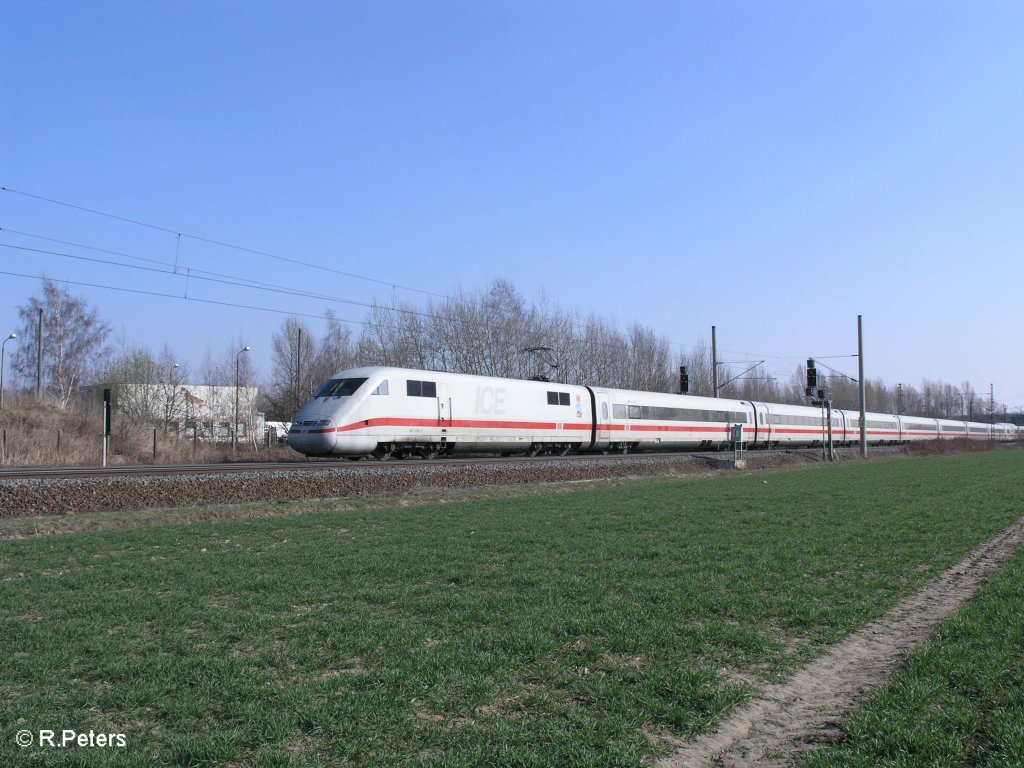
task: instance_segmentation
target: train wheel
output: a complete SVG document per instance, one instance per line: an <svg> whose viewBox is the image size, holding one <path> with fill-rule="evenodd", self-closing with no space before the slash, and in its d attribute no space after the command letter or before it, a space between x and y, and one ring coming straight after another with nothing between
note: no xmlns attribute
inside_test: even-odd
<svg viewBox="0 0 1024 768"><path fill-rule="evenodd" d="M435 459L438 455L438 449L432 446L428 448L422 449L420 452L421 457L426 460L430 460Z"/></svg>
<svg viewBox="0 0 1024 768"><path fill-rule="evenodd" d="M526 452L526 456L531 457L536 457L540 453L542 446L539 444L532 444Z"/></svg>
<svg viewBox="0 0 1024 768"><path fill-rule="evenodd" d="M385 445L379 445L372 453L372 456L379 461L386 461L392 457L392 447Z"/></svg>
<svg viewBox="0 0 1024 768"><path fill-rule="evenodd" d="M556 452L558 456L564 456L570 453L571 449L571 445L565 444L566 445L561 445L557 447Z"/></svg>

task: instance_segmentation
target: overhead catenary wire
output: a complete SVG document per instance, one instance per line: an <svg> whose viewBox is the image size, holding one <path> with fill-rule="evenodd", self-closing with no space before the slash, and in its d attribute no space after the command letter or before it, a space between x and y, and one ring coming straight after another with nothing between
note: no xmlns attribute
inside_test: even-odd
<svg viewBox="0 0 1024 768"><path fill-rule="evenodd" d="M295 289L276 287L266 284L246 283L225 277L216 277L204 276L202 271L189 269L187 276L189 279L248 288L286 295L317 299L367 308L431 317L429 314L410 309L392 308L370 303L302 291ZM45 250L5 243L0 243L1 247L90 262L161 274L167 276L177 276L164 269L133 264L126 264L109 260ZM204 273L208 275L216 273Z"/></svg>
<svg viewBox="0 0 1024 768"><path fill-rule="evenodd" d="M237 286L279 291L284 294L309 297L389 311L397 311L432 318L436 315L407 308L400 308L392 297L391 308L384 304L360 302L292 289L279 289L271 284L240 277L179 265L181 237L221 247L385 286L394 291L399 289L446 301L456 300L452 296L343 270L199 235L121 215L1 185L0 191L176 236L175 261L171 263L74 243L2 227L6 231L30 237L34 237L150 263L161 264L171 267L171 274L185 275L186 279L197 279L197 275L209 275ZM799 360L804 356L757 353L723 350L721 351L753 358L780 360ZM664 339L671 346L698 350L701 346ZM572 326L579 331L586 331L586 323L573 322ZM818 358L843 357L848 355L837 355ZM76 258L66 254L55 254Z"/></svg>
<svg viewBox="0 0 1024 768"><path fill-rule="evenodd" d="M855 383L859 381L857 378L852 377L825 364L819 361L823 358L814 357L814 361L822 367L832 372L832 373L847 379ZM852 357L857 357L857 355L852 355Z"/></svg>
<svg viewBox="0 0 1024 768"><path fill-rule="evenodd" d="M167 267L169 269L156 271L165 272L169 275L190 277L194 275L207 275L228 280L241 287L261 287L289 293L327 300L335 300L331 296L312 292L286 288L274 283L269 283L235 275L211 271L185 265L179 265L177 251L175 263L143 257L90 245L46 236L0 226L0 232L5 232L70 246L90 251L119 256L141 262ZM37 252L82 260L88 260L88 258L70 254L41 250ZM98 262L116 266L133 267L135 265L126 265L99 259ZM338 298L340 302L365 304L365 302L357 302ZM2 244L8 247L30 249L12 244ZM378 308L384 308L384 305L374 304Z"/></svg>
<svg viewBox="0 0 1024 768"><path fill-rule="evenodd" d="M332 320L349 324L366 326L369 322L352 320L328 315L317 315L308 313L215 300L137 289L128 288L66 279L51 279L56 283L108 290L133 294L195 302L214 305L322 320ZM49 279L43 276L5 271L0 271L0 275L43 281Z"/></svg>
<svg viewBox="0 0 1024 768"><path fill-rule="evenodd" d="M415 316L436 320L441 319L438 315L405 307L364 302L299 290L225 274L178 265L176 271L170 262L153 259L4 227L0 227L2 231L139 261L158 266L144 266L43 249L8 243L0 243L0 247L159 274L169 277L184 277L186 281L184 294L152 292L61 279L64 283L179 299L229 307L292 315L316 319L326 319L326 316L216 300L207 300L188 295L189 281L195 280L258 290L283 295L314 299ZM593 347L617 350L628 345L628 339L622 338L619 343L613 341L601 342L590 338L585 342ZM570 325L579 332L587 332L588 322L574 322ZM368 321L343 320L343 322L364 326L371 325ZM665 341L672 346L698 348L698 346ZM755 362L751 360L736 360L736 364ZM20 274L17 276L40 279L44 278ZM765 361L761 360L752 367L763 365Z"/></svg>
<svg viewBox="0 0 1024 768"><path fill-rule="evenodd" d="M189 300L204 301L188 294L190 280L195 280L265 291L278 294L331 301L348 305L420 317L432 320L442 320L444 316L400 306L392 307L381 304L357 301L273 285L236 277L180 266L177 273L170 271L171 263L140 257L133 257L124 253L21 232L26 235L109 254L138 259L164 268L122 263L110 260L29 247L10 243L0 243L0 247L153 273L170 277L183 277L186 281L184 295L154 292L150 295L173 297ZM323 317L306 313L264 308L256 309L313 318ZM589 340L591 345L606 349L619 349L619 344ZM250 305L219 301L205 300L204 302L249 309ZM585 330L587 325L574 323L573 327L579 330ZM87 286L93 284L62 280L67 283ZM367 326L369 321L345 321ZM115 286L96 286L116 290ZM138 294L141 290L123 289ZM0 227L0 231L16 231ZM623 345L628 346L628 340L623 339Z"/></svg>
<svg viewBox="0 0 1024 768"><path fill-rule="evenodd" d="M393 301L390 307L384 304L357 301L258 281L243 277L191 267L176 263L134 255L124 252L6 227L0 227L0 231L104 254L117 256L156 266L150 267L123 263L106 259L100 259L74 254L30 247L11 243L0 243L3 247L76 260L150 272L185 278L185 292L182 298L191 299L188 293L190 280L195 279L282 294L331 301L368 308L417 316L437 320L442 318L435 314L397 305ZM576 332L587 333L589 321L569 323ZM607 349L615 349L622 345L613 342L595 342L591 339L590 344ZM685 344L665 340L668 345L697 349L697 345ZM628 346L628 340L624 338L621 343ZM446 301L455 301L454 297L447 297ZM232 305L242 307L247 305Z"/></svg>
<svg viewBox="0 0 1024 768"><path fill-rule="evenodd" d="M218 246L328 272L385 286L393 289L399 289L447 301L454 300L452 296L409 286L392 281L374 278L322 265L243 246L212 238L188 233L172 228L49 197L0 185L0 191L32 199L164 233L174 235L176 239L174 272L178 273L183 268L178 263L181 237ZM667 340L670 345L697 349L698 345ZM119 255L135 259L143 258L106 250L110 255ZM584 328L584 324L573 324L578 330ZM50 239L63 244L72 244L65 241ZM189 275L195 274L198 270L191 268ZM41 237L27 233L19 233L27 236ZM759 357L777 357L766 355L755 355ZM383 309L385 305L375 305ZM393 308L396 302L392 301ZM88 248L91 246L78 246Z"/></svg>
<svg viewBox="0 0 1024 768"><path fill-rule="evenodd" d="M0 271L0 275L4 275L42 281L48 279L61 284L101 289L125 293L194 302L205 304L320 320L334 320L348 324L366 327L373 324L368 320L360 321L268 307L195 297L187 294L180 294L129 288L62 278L48 278L44 276L5 271ZM584 342L595 347L618 350L622 346L611 342L603 342L590 339ZM119 265L141 270L169 274L162 270L134 265ZM371 309L381 309L389 311L401 311L378 305L364 305ZM412 313L431 319L443 319L436 315L414 312ZM31 251L39 250L0 243L0 247L11 247ZM89 261L98 261L87 257L73 257ZM190 276L194 279L204 279L214 282L221 282L207 278L197 278Z"/></svg>
<svg viewBox="0 0 1024 768"><path fill-rule="evenodd" d="M87 213L174 235L217 246L277 260L295 265L323 271L348 277L438 298L448 298L447 296L419 288L404 285L388 280L384 280L294 258L259 250L158 225L43 196L6 187L0 186L0 191L6 192L81 211Z"/></svg>

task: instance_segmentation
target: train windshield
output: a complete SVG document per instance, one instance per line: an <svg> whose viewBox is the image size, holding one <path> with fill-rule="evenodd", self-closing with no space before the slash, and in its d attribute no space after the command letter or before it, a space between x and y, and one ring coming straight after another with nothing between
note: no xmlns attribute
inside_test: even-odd
<svg viewBox="0 0 1024 768"><path fill-rule="evenodd" d="M335 397L350 396L356 392L367 380L366 378L349 378L345 379L332 379L327 381L317 392L314 396L315 398L326 397Z"/></svg>

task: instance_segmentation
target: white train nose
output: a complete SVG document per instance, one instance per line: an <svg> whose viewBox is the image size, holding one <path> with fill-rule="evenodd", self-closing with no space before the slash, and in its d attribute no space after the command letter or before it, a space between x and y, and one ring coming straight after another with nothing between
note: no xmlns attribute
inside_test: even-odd
<svg viewBox="0 0 1024 768"><path fill-rule="evenodd" d="M337 433L333 424L330 419L320 419L293 423L288 435L288 443L290 447L299 452L311 456L329 455L334 452L337 440Z"/></svg>

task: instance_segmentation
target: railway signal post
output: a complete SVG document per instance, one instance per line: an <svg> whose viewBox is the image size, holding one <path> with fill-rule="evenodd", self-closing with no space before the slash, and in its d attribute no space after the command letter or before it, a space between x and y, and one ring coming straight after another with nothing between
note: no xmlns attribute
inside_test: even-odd
<svg viewBox="0 0 1024 768"><path fill-rule="evenodd" d="M111 389L103 389L103 419L102 442L102 465L105 469L107 465L107 458L109 437L111 430Z"/></svg>

